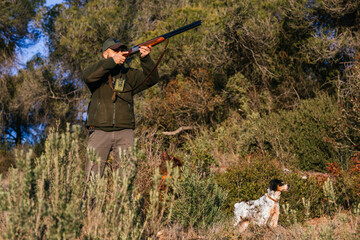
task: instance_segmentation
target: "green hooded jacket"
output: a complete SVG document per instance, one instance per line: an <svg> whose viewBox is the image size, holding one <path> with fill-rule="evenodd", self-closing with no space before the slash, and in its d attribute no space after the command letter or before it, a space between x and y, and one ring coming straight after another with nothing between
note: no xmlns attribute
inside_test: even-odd
<svg viewBox="0 0 360 240"><path fill-rule="evenodd" d="M155 65L149 55L148 55L140 60L143 71L131 68L127 69L122 66L116 64L112 58L104 59L89 67L83 71L83 79L91 92L91 99L88 108L88 118L86 124L87 127L92 126L96 128L111 130L128 129L135 129L134 103L133 96L137 93L151 87L159 81L159 76L156 69L145 83L141 84L147 75L148 75ZM117 93L115 101L112 101L113 91L108 82L109 74L111 74L112 79L120 78L125 80L125 83L123 93Z"/></svg>

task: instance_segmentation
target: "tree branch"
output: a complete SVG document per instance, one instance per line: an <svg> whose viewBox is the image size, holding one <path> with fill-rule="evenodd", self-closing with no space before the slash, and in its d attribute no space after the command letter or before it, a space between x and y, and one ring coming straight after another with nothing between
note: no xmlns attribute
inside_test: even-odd
<svg viewBox="0 0 360 240"><path fill-rule="evenodd" d="M193 126L184 126L182 127L181 127L174 131L170 132L162 132L162 134L171 136L172 135L176 135L183 131L188 130L190 130L198 128L199 127Z"/></svg>

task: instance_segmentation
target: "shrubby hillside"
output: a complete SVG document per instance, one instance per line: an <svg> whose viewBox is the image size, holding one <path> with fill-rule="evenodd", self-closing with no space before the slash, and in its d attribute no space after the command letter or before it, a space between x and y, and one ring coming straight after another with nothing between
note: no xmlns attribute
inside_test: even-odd
<svg viewBox="0 0 360 240"><path fill-rule="evenodd" d="M51 8L41 6L43 1L4 1L2 9L12 9L0 16L1 22L13 24L0 26L0 88L0 170L3 183L0 187L0 238L6 239L235 239L241 236L232 226L233 203L258 198L264 194L271 178L279 178L290 184L291 190L280 197L281 213L277 232L253 226L243 234L242 238L281 239L310 238L358 239L359 235L360 153L360 66L359 62L360 34L360 2L353 0L264 0L221 1L207 0L154 1L120 0L68 0ZM123 167L120 172L107 172L106 178L84 181L85 154L96 157L86 151L87 133L84 124L89 92L81 80L81 72L87 66L101 59L101 44L109 37L117 37L130 47L200 19L201 26L170 39L165 55L158 68L162 82L136 96L137 144L130 158L123 157ZM15 46L23 46L25 38L36 38L40 30L46 35L50 54L48 58L35 57L15 74L12 69L16 65ZM181 160L183 167L177 168L165 162L164 153ZM157 45L152 52L152 58L157 60L164 45ZM132 67L140 67L136 56L130 63ZM31 22L27 31L22 27ZM95 205L90 199L98 199Z"/></svg>

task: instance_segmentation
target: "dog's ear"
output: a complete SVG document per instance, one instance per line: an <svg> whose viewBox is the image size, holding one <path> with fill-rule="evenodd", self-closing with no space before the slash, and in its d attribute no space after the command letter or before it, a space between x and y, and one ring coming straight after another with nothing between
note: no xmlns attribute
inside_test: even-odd
<svg viewBox="0 0 360 240"><path fill-rule="evenodd" d="M270 181L270 187L269 185L270 190L275 191L277 191L278 187L278 185L280 185L282 181L277 179L274 179Z"/></svg>

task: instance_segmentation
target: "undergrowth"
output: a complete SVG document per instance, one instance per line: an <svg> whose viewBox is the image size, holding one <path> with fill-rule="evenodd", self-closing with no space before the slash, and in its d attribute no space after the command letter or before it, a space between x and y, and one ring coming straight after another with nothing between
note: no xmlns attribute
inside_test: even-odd
<svg viewBox="0 0 360 240"><path fill-rule="evenodd" d="M214 181L209 178L203 178L200 173L194 172L185 167L182 169L183 177L180 177L180 170L168 164L167 177L161 177L158 167L154 169L149 179L142 179L151 183L140 186L138 176L144 161L143 154L135 148L129 153L121 153L121 167L118 171L112 172L108 170L105 177L93 176L87 181L85 177L80 151L79 136L79 127L69 125L65 133L50 131L45 145L45 149L40 157L34 157L33 152L16 151L16 167L10 167L7 178L9 182L7 187L0 185L0 239L142 239L155 238L156 234L166 226L178 222L186 226L207 228L215 222L221 220L223 203L226 197L226 193L220 189ZM99 160L90 148L88 154L90 159L94 162Z"/></svg>

